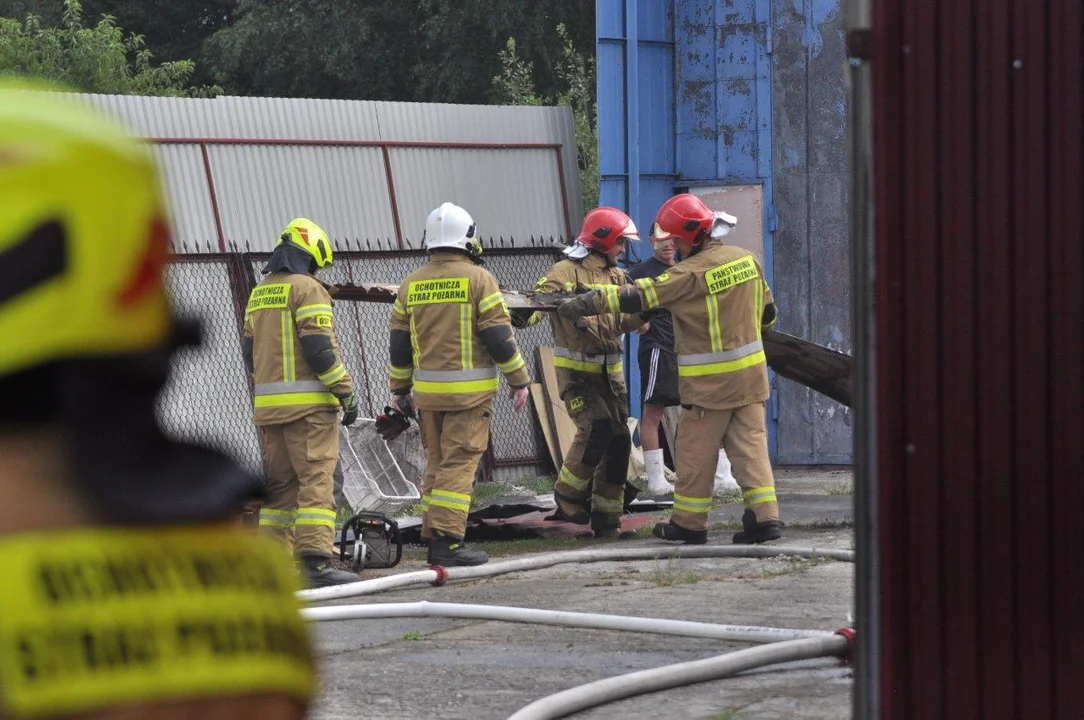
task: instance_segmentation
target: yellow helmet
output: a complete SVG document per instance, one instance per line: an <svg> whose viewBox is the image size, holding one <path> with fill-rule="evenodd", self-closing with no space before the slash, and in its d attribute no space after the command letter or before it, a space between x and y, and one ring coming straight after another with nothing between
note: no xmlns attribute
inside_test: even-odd
<svg viewBox="0 0 1084 720"><path fill-rule="evenodd" d="M155 165L147 147L101 113L39 91L53 88L9 80L0 82L0 338L0 378L56 360L135 353L159 347L168 342L172 319L163 280L164 266L169 250L169 232Z"/></svg>
<svg viewBox="0 0 1084 720"><path fill-rule="evenodd" d="M306 218L294 218L286 227L281 234L277 244L289 243L305 251L314 258L318 269L330 266L333 262L333 249L327 233L316 223Z"/></svg>

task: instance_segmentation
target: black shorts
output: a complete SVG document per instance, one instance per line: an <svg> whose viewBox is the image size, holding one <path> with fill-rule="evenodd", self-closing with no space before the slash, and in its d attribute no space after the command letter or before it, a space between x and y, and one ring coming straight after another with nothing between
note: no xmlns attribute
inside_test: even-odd
<svg viewBox="0 0 1084 720"><path fill-rule="evenodd" d="M646 404L655 404L665 406L675 406L680 404L676 355L656 348L648 348L638 354L640 374L640 386L642 402Z"/></svg>

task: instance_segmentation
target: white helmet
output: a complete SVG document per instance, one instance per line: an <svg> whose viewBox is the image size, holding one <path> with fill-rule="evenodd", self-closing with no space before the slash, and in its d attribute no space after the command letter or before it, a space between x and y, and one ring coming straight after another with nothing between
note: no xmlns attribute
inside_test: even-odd
<svg viewBox="0 0 1084 720"><path fill-rule="evenodd" d="M468 212L462 208L450 202L446 202L431 212L427 220L423 239L424 247L429 251L444 248L461 250L477 261L482 253L482 246L478 237L477 226Z"/></svg>

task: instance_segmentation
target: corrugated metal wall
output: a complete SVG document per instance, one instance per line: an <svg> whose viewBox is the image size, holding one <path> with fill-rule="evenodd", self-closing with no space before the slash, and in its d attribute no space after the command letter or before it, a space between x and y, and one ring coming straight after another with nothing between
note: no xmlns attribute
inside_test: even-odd
<svg viewBox="0 0 1084 720"><path fill-rule="evenodd" d="M876 526L875 584L861 600L878 604L875 687L881 718L1070 719L1084 716L1084 317L1084 11L1079 0L873 0L872 47L876 289L875 454L878 474L873 518Z"/></svg>
<svg viewBox="0 0 1084 720"><path fill-rule="evenodd" d="M161 98L71 94L73 102L88 102L109 110L141 136L155 140L175 218L177 252L271 249L283 224L298 214L316 219L333 237L394 238L396 247L418 247L427 212L447 199L470 209L486 236L515 238L520 246L532 238L567 238L579 224L582 212L571 111L566 107L501 107L302 99L225 97L213 99Z"/></svg>
<svg viewBox="0 0 1084 720"><path fill-rule="evenodd" d="M774 271L776 280L773 288L780 310L778 329L851 354L851 335L848 230L848 204L846 50L841 0L777 0L772 3L771 35L774 198ZM774 386L778 418L777 461L781 463L849 463L852 458L852 418L850 409L796 383L776 377Z"/></svg>

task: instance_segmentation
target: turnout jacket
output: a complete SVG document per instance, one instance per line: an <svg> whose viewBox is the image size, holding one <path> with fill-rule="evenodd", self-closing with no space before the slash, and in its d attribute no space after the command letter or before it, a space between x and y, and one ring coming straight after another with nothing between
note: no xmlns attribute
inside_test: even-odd
<svg viewBox="0 0 1084 720"><path fill-rule="evenodd" d="M774 301L760 264L750 251L709 239L697 253L671 267L669 271L656 277L636 280L632 286L617 293L598 294L594 299L596 312L639 312L663 308L669 310L673 318L679 379L679 391L683 403L710 409L728 409L767 400L769 396L767 365L762 342L762 331L774 324L776 317Z"/></svg>
<svg viewBox="0 0 1084 720"><path fill-rule="evenodd" d="M626 394L622 361L623 355L622 334L642 326L645 322L638 314L585 317L577 324L560 317L554 312L549 312L554 338L554 363L562 397L571 392L570 388L585 384L608 385L615 395ZM609 265L605 257L594 251L581 260L566 258L554 264L536 284L535 291L544 293L575 292L582 286L599 290L615 304L621 287L626 286L628 282L625 270ZM543 313L535 312L526 321L528 327L540 321Z"/></svg>
<svg viewBox="0 0 1084 720"><path fill-rule="evenodd" d="M254 420L257 425L285 424L316 412L339 409L339 398L353 394L354 382L342 363L333 326L332 298L322 283L311 275L278 270L269 275L253 289L246 308L242 343L245 363L254 380Z"/></svg>
<svg viewBox="0 0 1084 720"><path fill-rule="evenodd" d="M392 307L390 322L390 355L389 382L393 392L403 394L412 390L417 407L422 410L445 411L469 409L489 400L496 393L502 373L511 387L527 387L530 383L530 376L516 342L505 300L493 275L458 251L433 251L427 264L404 279Z"/></svg>

